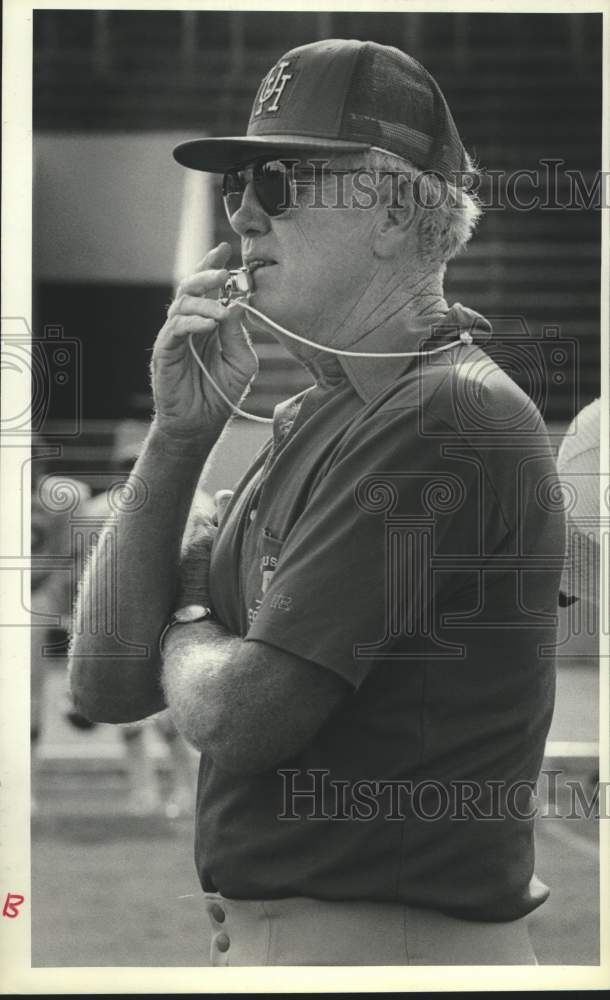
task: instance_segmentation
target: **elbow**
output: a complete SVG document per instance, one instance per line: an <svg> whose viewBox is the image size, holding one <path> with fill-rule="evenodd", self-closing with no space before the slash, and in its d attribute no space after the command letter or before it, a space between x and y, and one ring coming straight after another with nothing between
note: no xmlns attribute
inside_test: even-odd
<svg viewBox="0 0 610 1000"><path fill-rule="evenodd" d="M268 769L272 762L261 754L261 750L254 740L246 740L243 730L240 731L233 720L225 719L215 713L202 711L198 713L182 712L176 702L170 702L170 710L176 725L184 739L200 752L210 758L223 771L237 776L260 773Z"/></svg>
<svg viewBox="0 0 610 1000"><path fill-rule="evenodd" d="M304 747L314 735L315 730L286 724L280 716L267 715L263 724L260 706L244 705L240 699L225 699L216 699L213 711L208 703L207 711L200 711L191 728L197 732L182 732L202 752L211 757L220 769L236 776L252 776L270 772L282 766Z"/></svg>
<svg viewBox="0 0 610 1000"><path fill-rule="evenodd" d="M69 665L70 689L75 709L91 722L98 723L121 724L139 721L162 710L166 706L160 686L149 681L146 685L136 685L126 670L113 670L107 661L96 665L95 661L78 665L71 661Z"/></svg>
<svg viewBox="0 0 610 1000"><path fill-rule="evenodd" d="M82 694L72 688L72 699L77 712L92 723L121 724L136 722L146 718L160 711L160 707L147 707L140 703L131 703L124 700L117 701L104 695L93 694L89 692Z"/></svg>
<svg viewBox="0 0 610 1000"><path fill-rule="evenodd" d="M220 769L234 775L245 776L265 773L281 765L288 755L280 748L274 745L269 733L266 739L259 729L249 732L243 727L238 727L227 720L227 724L209 738L206 744L206 751Z"/></svg>

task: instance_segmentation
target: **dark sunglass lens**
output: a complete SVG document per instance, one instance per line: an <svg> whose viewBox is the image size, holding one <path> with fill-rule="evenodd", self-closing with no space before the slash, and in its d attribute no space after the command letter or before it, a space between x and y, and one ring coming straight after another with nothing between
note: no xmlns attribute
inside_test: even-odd
<svg viewBox="0 0 610 1000"><path fill-rule="evenodd" d="M293 206L290 169L279 161L271 161L257 167L254 172L254 181L256 194L261 206L271 216L278 216Z"/></svg>
<svg viewBox="0 0 610 1000"><path fill-rule="evenodd" d="M226 211L229 218L237 212L241 206L245 184L242 176L239 171L229 171L223 176L222 192Z"/></svg>

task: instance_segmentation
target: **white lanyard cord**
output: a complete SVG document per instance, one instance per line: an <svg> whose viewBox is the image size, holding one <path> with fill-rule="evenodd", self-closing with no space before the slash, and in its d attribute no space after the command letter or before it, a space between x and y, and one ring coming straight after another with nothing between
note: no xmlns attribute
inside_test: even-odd
<svg viewBox="0 0 610 1000"><path fill-rule="evenodd" d="M259 416L242 410L231 401L217 384L203 363L197 352L193 342L193 334L191 333L188 338L189 347L194 358L205 376L210 382L218 394L236 415L243 417L252 421L267 424L273 424L273 418Z"/></svg>
<svg viewBox="0 0 610 1000"><path fill-rule="evenodd" d="M325 345L319 344L288 330L245 302L240 299L231 303L229 308L235 305L251 313L281 334L308 346L337 355L346 357L369 358L403 358L437 354L457 346L466 345L472 345L473 339L469 331L461 331L459 339L427 351L397 352L361 352L344 350ZM274 418L262 417L242 410L231 401L217 384L203 363L197 352L193 342L193 334L190 334L188 340L190 349L193 356L206 377L214 387L219 395L235 414L259 423L272 424Z"/></svg>

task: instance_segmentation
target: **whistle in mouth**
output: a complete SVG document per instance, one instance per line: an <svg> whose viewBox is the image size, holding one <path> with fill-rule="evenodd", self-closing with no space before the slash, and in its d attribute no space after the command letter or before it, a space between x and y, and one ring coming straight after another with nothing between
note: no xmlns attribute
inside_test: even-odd
<svg viewBox="0 0 610 1000"><path fill-rule="evenodd" d="M224 294L221 300L222 304L226 305L235 300L249 294L253 289L253 281L249 270L246 266L229 272L229 277L224 287Z"/></svg>

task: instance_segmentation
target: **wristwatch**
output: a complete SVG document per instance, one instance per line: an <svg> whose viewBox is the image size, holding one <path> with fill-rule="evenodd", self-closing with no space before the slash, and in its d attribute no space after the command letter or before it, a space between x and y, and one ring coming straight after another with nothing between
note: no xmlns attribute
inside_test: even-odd
<svg viewBox="0 0 610 1000"><path fill-rule="evenodd" d="M212 617L212 612L210 608L205 606L193 604L184 606L173 612L168 621L161 634L159 642L159 650L162 658L164 654L164 644L169 630L176 625L181 624L190 624L205 620Z"/></svg>

